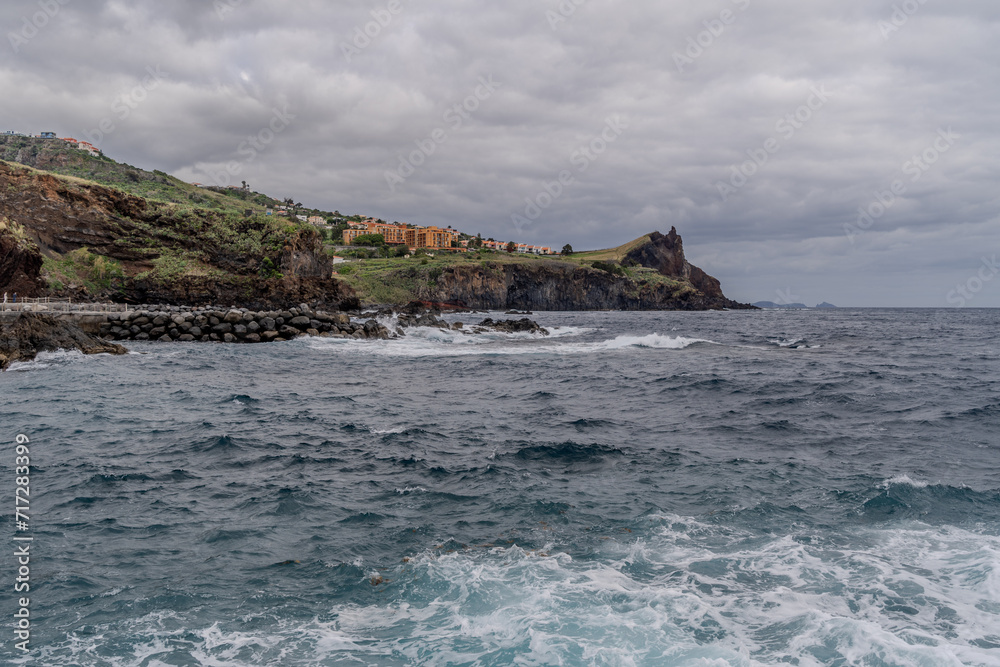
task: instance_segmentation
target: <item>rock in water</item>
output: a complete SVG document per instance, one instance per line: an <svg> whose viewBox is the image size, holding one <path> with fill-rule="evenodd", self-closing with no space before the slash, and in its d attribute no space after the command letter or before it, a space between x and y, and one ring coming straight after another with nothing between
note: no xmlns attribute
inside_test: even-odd
<svg viewBox="0 0 1000 667"><path fill-rule="evenodd" d="M488 318L480 322L478 326L483 329L498 331L508 333L519 333L524 332L545 335L549 335L549 331L528 318L523 318L519 320L495 320Z"/></svg>
<svg viewBox="0 0 1000 667"><path fill-rule="evenodd" d="M39 352L51 352L59 350L78 350L85 354L127 354L128 350L122 346L105 341L86 333L75 323L57 319L51 316L32 313L22 313L11 325L0 327L0 370L6 370L12 362L33 360Z"/></svg>

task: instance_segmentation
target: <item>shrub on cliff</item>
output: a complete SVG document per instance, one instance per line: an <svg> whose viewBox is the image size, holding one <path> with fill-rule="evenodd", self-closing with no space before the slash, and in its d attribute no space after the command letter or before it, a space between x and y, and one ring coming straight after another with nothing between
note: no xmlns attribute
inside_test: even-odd
<svg viewBox="0 0 1000 667"><path fill-rule="evenodd" d="M600 270L613 275L626 276L626 271L620 265L609 262L601 261L595 261L592 265L594 269Z"/></svg>

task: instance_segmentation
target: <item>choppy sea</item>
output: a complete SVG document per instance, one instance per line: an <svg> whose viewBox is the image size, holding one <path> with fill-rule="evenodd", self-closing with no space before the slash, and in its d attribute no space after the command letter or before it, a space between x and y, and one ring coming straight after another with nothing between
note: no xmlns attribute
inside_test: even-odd
<svg viewBox="0 0 1000 667"><path fill-rule="evenodd" d="M0 375L4 542L0 566L4 619L0 663L7 665L112 666L400 665L917 666L1000 666L1000 310L833 310L684 313L537 313L534 318L553 332L547 337L414 330L404 340L372 342L306 338L270 345L133 343L129 357L47 355ZM14 437L31 439L31 652L26 656L14 647ZM449 317L471 324L485 315Z"/></svg>

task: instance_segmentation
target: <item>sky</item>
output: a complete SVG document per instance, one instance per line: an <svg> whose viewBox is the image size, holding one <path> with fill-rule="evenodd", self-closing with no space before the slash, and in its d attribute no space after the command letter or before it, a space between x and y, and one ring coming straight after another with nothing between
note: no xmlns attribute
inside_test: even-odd
<svg viewBox="0 0 1000 667"><path fill-rule="evenodd" d="M255 190L317 208L424 225L446 225L499 240L581 249L613 247L651 231L678 228L690 261L720 279L727 296L741 301L830 302L840 306L1000 307L1000 4L992 0L423 0L298 0L294 3L269 0L10 0L0 5L0 131L51 132L90 141L116 160L206 184L248 183Z"/></svg>

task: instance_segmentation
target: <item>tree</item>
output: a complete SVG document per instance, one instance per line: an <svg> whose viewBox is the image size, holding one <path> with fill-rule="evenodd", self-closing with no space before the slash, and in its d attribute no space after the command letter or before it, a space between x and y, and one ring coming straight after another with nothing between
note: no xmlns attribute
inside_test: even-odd
<svg viewBox="0 0 1000 667"><path fill-rule="evenodd" d="M517 250L517 245L515 242L511 241L506 246L506 251L509 253L515 253Z"/></svg>
<svg viewBox="0 0 1000 667"><path fill-rule="evenodd" d="M571 255L575 252L570 244L567 244L563 246L561 253L562 255L567 256Z"/></svg>
<svg viewBox="0 0 1000 667"><path fill-rule="evenodd" d="M385 245L384 235L380 234L364 234L356 237L353 242L354 245L365 246L381 246Z"/></svg>

